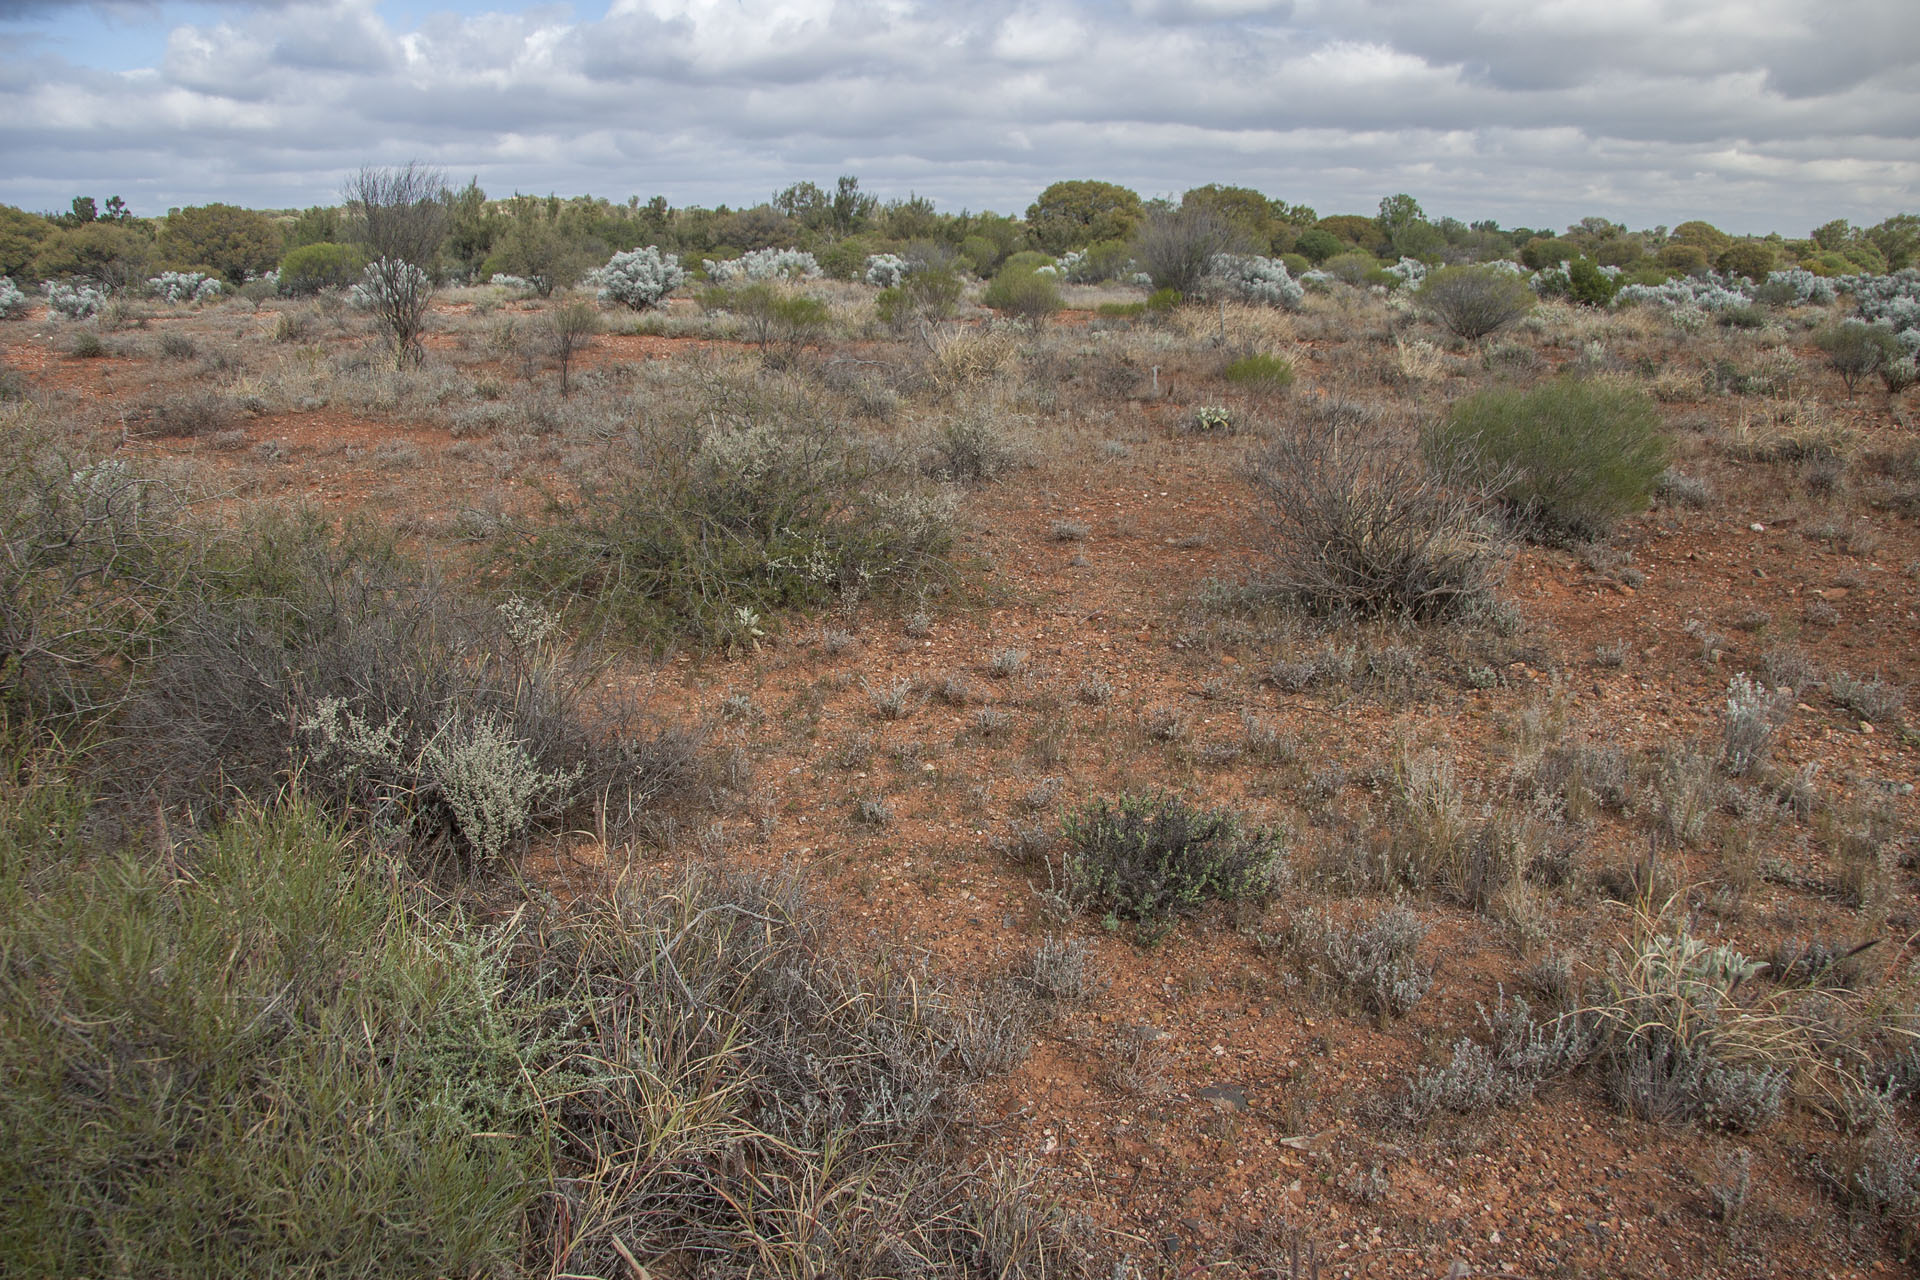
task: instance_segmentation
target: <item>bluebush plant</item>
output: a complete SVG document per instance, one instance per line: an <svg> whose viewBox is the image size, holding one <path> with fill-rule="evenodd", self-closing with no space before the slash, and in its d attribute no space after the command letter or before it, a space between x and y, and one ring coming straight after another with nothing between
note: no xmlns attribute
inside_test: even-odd
<svg viewBox="0 0 1920 1280"><path fill-rule="evenodd" d="M635 310L643 310L659 306L686 278L686 272L673 257L664 254L654 245L614 254L606 264L587 274L587 283L597 288L599 301L621 304Z"/></svg>
<svg viewBox="0 0 1920 1280"><path fill-rule="evenodd" d="M84 320L96 315L106 306L107 296L105 291L88 285L71 285L48 281L41 284L51 312L70 320Z"/></svg>
<svg viewBox="0 0 1920 1280"><path fill-rule="evenodd" d="M540 291L536 281L523 277L506 273L494 273L488 280L489 285L521 294L532 294Z"/></svg>
<svg viewBox="0 0 1920 1280"><path fill-rule="evenodd" d="M1859 316L1865 321L1886 326L1909 353L1920 352L1920 268L1909 267L1889 275L1857 278L1852 285Z"/></svg>
<svg viewBox="0 0 1920 1280"><path fill-rule="evenodd" d="M10 278L0 276L0 319L16 319L25 315L30 305L26 294L21 291Z"/></svg>
<svg viewBox="0 0 1920 1280"><path fill-rule="evenodd" d="M169 271L148 279L147 284L156 296L169 303L178 304L203 303L218 298L225 291L220 281L201 272L179 272Z"/></svg>
<svg viewBox="0 0 1920 1280"><path fill-rule="evenodd" d="M905 278L910 268L906 260L895 254L870 254L866 260L865 279L868 284L882 289L898 287Z"/></svg>
<svg viewBox="0 0 1920 1280"><path fill-rule="evenodd" d="M823 271L812 253L797 250L768 248L749 252L736 259L726 261L702 260L710 279L717 283L743 282L757 282L781 279L812 279L820 277Z"/></svg>
<svg viewBox="0 0 1920 1280"><path fill-rule="evenodd" d="M1305 287L1292 278L1285 264L1280 259L1252 255L1217 254L1211 260L1204 284L1208 292L1236 300L1285 308L1289 310L1297 309L1303 302Z"/></svg>
<svg viewBox="0 0 1920 1280"><path fill-rule="evenodd" d="M1425 280L1428 270L1427 265L1412 257L1403 257L1394 265L1384 269L1384 274L1397 282L1396 287L1409 287L1416 288Z"/></svg>

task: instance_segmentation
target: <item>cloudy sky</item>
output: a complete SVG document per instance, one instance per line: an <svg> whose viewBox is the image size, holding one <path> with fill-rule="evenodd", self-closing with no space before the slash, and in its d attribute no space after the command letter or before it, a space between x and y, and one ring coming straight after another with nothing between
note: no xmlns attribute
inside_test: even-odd
<svg viewBox="0 0 1920 1280"><path fill-rule="evenodd" d="M939 4L910 0L602 0L532 5L503 0L0 0L0 201L36 210L63 209L75 194L120 195L141 215L214 199L264 208L335 202L343 175L363 164L424 160L501 196L517 190L751 205L791 182L853 173L882 197L919 193L944 207L1020 212L1050 180L1100 177L1154 196L1217 180L1332 212L1373 212L1382 194L1412 192L1430 214L1553 227L1596 213L1639 227L1703 217L1731 230L1800 233L1834 216L1865 224L1920 207L1920 0L1052 0Z"/></svg>

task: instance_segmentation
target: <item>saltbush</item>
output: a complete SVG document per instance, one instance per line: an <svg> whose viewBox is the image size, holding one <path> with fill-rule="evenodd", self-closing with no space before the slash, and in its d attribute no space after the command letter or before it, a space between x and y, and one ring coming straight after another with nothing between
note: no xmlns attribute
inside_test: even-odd
<svg viewBox="0 0 1920 1280"><path fill-rule="evenodd" d="M1449 473L1472 477L1490 487L1521 523L1549 537L1603 537L1619 517L1644 509L1667 462L1658 413L1650 399L1637 390L1565 376L1526 390L1490 389L1459 401L1443 421L1424 435L1426 454Z"/></svg>
<svg viewBox="0 0 1920 1280"><path fill-rule="evenodd" d="M1305 288L1292 278L1286 264L1275 258L1248 255L1218 254L1212 258L1203 285L1205 292L1235 300L1298 310L1304 298Z"/></svg>
<svg viewBox="0 0 1920 1280"><path fill-rule="evenodd" d="M28 297L15 284L11 278L0 277L0 319L17 319L23 317L29 309L30 305Z"/></svg>
<svg viewBox="0 0 1920 1280"><path fill-rule="evenodd" d="M50 313L72 320L88 319L98 314L108 302L105 290L85 285L72 285L49 281L42 284L42 289L47 298Z"/></svg>
<svg viewBox="0 0 1920 1280"><path fill-rule="evenodd" d="M202 303L219 298L225 290L220 280L199 272L176 272L168 271L147 281L148 287L162 300L175 304Z"/></svg>
<svg viewBox="0 0 1920 1280"><path fill-rule="evenodd" d="M804 279L814 279L822 276L822 268L811 253L797 250L768 248L747 253L736 259L724 261L703 260L703 265L710 280L719 283Z"/></svg>
<svg viewBox="0 0 1920 1280"><path fill-rule="evenodd" d="M670 294L686 280L686 272L672 256L663 254L655 245L617 253L603 266L587 274L587 283L598 288L598 300L626 306L634 310L643 310L660 306Z"/></svg>
<svg viewBox="0 0 1920 1280"><path fill-rule="evenodd" d="M909 263L897 254L871 254L866 258L864 277L868 284L883 289L898 287L909 272Z"/></svg>

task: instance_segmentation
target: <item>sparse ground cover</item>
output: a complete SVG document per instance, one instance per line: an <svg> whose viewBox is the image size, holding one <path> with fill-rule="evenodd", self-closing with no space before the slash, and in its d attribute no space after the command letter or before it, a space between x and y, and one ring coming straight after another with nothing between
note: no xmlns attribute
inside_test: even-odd
<svg viewBox="0 0 1920 1280"><path fill-rule="evenodd" d="M717 294L555 329L569 301L482 287L439 294L409 366L338 298L152 304L83 322L31 310L0 327L9 447L5 867L5 1055L14 1180L38 1189L0 1239L22 1272L274 1266L326 1249L366 1273L934 1273L1283 1274L1296 1244L1330 1275L1602 1275L1903 1274L1920 1226L1914 809L1920 482L1915 396L1833 364L1849 302L1758 304L1759 324L1700 326L1683 311L1542 303L1467 341L1400 293L1326 282L1292 310L1236 304L1145 309L1138 288L1060 285L1063 312L991 313L975 284L944 319L886 321L868 284L777 284L812 305L745 312ZM270 1135L337 1098L412 1142L310 1133L367 1170L367 1223L427 1201L466 1232L435 1256L436 1223L341 1243L337 1215L255 1194L233 1172L257 1142L298 1186L309 1150ZM190 1186L232 1226L222 1254L143 1256L168 1230L160 1186ZM1620 409L1619 475L1528 431L1532 399L1570 418ZM201 974L194 1002L156 973Z"/></svg>

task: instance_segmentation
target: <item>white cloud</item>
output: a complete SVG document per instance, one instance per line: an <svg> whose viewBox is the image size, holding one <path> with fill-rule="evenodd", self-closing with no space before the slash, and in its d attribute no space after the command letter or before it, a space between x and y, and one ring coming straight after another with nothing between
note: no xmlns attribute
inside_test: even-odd
<svg viewBox="0 0 1920 1280"><path fill-rule="evenodd" d="M854 172L883 195L916 190L949 207L1020 209L1050 180L1094 176L1169 195L1210 180L1250 185L1324 210L1370 210L1383 193L1411 190L1430 211L1542 226L1597 212L1639 225L1703 216L1737 229L1801 230L1834 215L1865 222L1920 205L1920 6L1908 0L993 0L961 7L920 0L617 0L604 17L586 18L564 5L441 13L400 26L370 0L231 3L212 21L156 26L149 70L123 76L88 67L70 39L65 61L35 44L44 9L12 7L0 29L0 201L62 208L75 192L122 193L142 211L221 197L269 207L327 200L358 165L424 158L487 187L742 203L796 180Z"/></svg>

